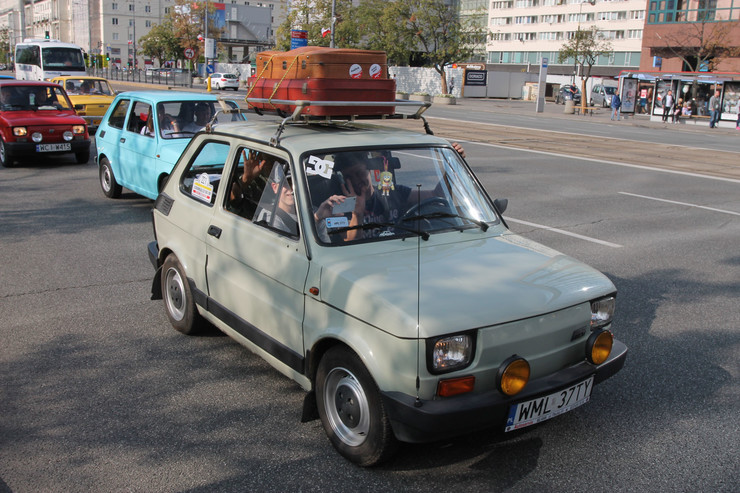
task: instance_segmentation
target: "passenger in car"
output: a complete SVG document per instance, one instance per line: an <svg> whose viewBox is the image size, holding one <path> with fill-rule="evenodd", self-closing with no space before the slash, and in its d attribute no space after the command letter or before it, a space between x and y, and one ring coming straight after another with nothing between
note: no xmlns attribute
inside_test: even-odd
<svg viewBox="0 0 740 493"><path fill-rule="evenodd" d="M184 132L190 132L195 133L203 129L209 122L212 117L211 106L205 102L200 102L195 105L194 114L195 120L185 125L182 130Z"/></svg>
<svg viewBox="0 0 740 493"><path fill-rule="evenodd" d="M278 158L267 154L252 150L242 149L241 158L243 169L242 173L233 179L227 210L251 220L254 215L268 181L273 165Z"/></svg>

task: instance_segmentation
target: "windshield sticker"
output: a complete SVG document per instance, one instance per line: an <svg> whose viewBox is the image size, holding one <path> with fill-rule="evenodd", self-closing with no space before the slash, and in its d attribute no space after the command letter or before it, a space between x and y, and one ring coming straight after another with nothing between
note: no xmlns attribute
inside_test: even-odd
<svg viewBox="0 0 740 493"><path fill-rule="evenodd" d="M198 175L192 186L191 195L206 202L210 203L212 198L213 190L213 186L211 185L209 176L207 173L203 173Z"/></svg>
<svg viewBox="0 0 740 493"><path fill-rule="evenodd" d="M321 176L327 179L330 179L333 173L334 162L322 159L315 156L310 156L307 163L313 167L306 167L306 175L311 176L316 175Z"/></svg>
<svg viewBox="0 0 740 493"><path fill-rule="evenodd" d="M331 229L338 228L347 227L349 226L349 222L348 218L343 216L339 217L326 217L325 221L327 229Z"/></svg>

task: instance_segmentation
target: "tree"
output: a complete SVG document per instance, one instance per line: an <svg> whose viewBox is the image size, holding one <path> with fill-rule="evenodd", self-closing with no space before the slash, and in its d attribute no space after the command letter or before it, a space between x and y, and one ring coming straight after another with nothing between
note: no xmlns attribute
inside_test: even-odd
<svg viewBox="0 0 740 493"><path fill-rule="evenodd" d="M293 0L291 4L291 9L286 19L278 28L276 34L276 44L278 50L289 50L291 45L291 30L296 29L306 30L308 35L308 46L330 46L331 34L322 35L322 30L331 28L332 0ZM335 0L335 14L336 20L333 33L336 47L349 48L361 47L361 36L353 19L356 8L351 0Z"/></svg>
<svg viewBox="0 0 740 493"><path fill-rule="evenodd" d="M418 42L427 65L433 67L440 76L443 95L448 93L448 87L446 79L445 67L456 61L467 60L473 56L476 51L476 44L482 39L485 29L472 21L461 22L456 9L452 8L449 1L443 0L411 0L408 4L410 8L410 14L407 23L415 41Z"/></svg>
<svg viewBox="0 0 740 493"><path fill-rule="evenodd" d="M177 58L180 53L180 40L174 35L172 21L168 19L162 24L153 26L149 33L139 38L140 52L153 59L157 58L161 67L165 61Z"/></svg>
<svg viewBox="0 0 740 493"><path fill-rule="evenodd" d="M669 34L657 35L664 45L652 48L653 54L665 58L677 57L682 60L687 71L691 72L706 71L714 71L716 67L723 59L740 56L740 46L729 46L727 42L729 33L740 30L740 20L730 21L724 21L712 18L708 15L701 15L699 21L682 23L682 29Z"/></svg>
<svg viewBox="0 0 740 493"><path fill-rule="evenodd" d="M11 48L9 41L10 37L8 27L3 27L5 28L0 29L0 63L5 64L9 62L9 57Z"/></svg>
<svg viewBox="0 0 740 493"><path fill-rule="evenodd" d="M558 54L558 62L561 63L571 60L580 68L581 86L581 106L585 108L587 97L585 90L587 81L590 77L592 68L600 56L605 56L609 55L613 52L611 44L608 40L604 40L596 26L592 26L586 30L579 27L572 37L563 45Z"/></svg>
<svg viewBox="0 0 740 493"><path fill-rule="evenodd" d="M411 16L408 2L404 1L370 0L365 0L359 6L353 19L359 32L365 33L363 40L364 48L386 52L389 64L402 65L408 65L415 42L413 32L407 28L406 22Z"/></svg>
<svg viewBox="0 0 740 493"><path fill-rule="evenodd" d="M221 30L215 26L212 19L212 15L215 11L215 7L212 2L193 2L190 0L175 0L175 5L170 12L170 20L175 38L179 41L179 47L175 58L184 58L184 49L191 48L194 50L197 58L204 53L204 43L198 38L205 36L205 18L208 17L208 37L218 39L221 35ZM208 9L208 16L206 16L206 6Z"/></svg>

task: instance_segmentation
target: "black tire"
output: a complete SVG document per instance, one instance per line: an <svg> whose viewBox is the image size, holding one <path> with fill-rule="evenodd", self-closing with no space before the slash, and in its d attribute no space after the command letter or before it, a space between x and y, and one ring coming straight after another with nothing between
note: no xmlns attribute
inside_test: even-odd
<svg viewBox="0 0 740 493"><path fill-rule="evenodd" d="M121 185L118 184L116 180L108 158L103 157L100 161L99 178L102 190L105 196L109 198L116 198L120 197L122 189Z"/></svg>
<svg viewBox="0 0 740 493"><path fill-rule="evenodd" d="M397 449L397 441L394 435L377 386L373 379L356 354L344 346L336 346L328 351L320 361L316 377L317 406L324 429L335 449L347 459L361 466L373 466L389 459Z"/></svg>
<svg viewBox="0 0 740 493"><path fill-rule="evenodd" d="M3 167L8 168L12 168L15 164L15 160L11 153L9 153L5 145L4 141L0 138L0 163Z"/></svg>
<svg viewBox="0 0 740 493"><path fill-rule="evenodd" d="M603 108L607 108L608 106L606 98L604 98L602 102L602 106Z"/></svg>
<svg viewBox="0 0 740 493"><path fill-rule="evenodd" d="M88 150L75 153L76 161L79 164L87 164L90 158L90 153L89 148Z"/></svg>
<svg viewBox="0 0 740 493"><path fill-rule="evenodd" d="M198 333L203 327L204 321L197 310L189 284L183 268L175 255L171 253L165 260L162 268L161 281L161 289L167 315L173 327L180 332L190 335Z"/></svg>

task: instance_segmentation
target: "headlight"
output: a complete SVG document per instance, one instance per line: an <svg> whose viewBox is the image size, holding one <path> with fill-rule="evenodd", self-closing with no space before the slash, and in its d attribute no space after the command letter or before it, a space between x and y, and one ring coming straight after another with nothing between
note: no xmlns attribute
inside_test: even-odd
<svg viewBox="0 0 740 493"><path fill-rule="evenodd" d="M65 141L71 141L74 137L72 132L70 131L66 131L63 133L63 137Z"/></svg>
<svg viewBox="0 0 740 493"><path fill-rule="evenodd" d="M27 135L27 131L26 127L15 127L14 126L13 131L14 136L19 137L25 136Z"/></svg>
<svg viewBox="0 0 740 493"><path fill-rule="evenodd" d="M33 142L38 143L42 141L43 137L41 133L39 132L35 132L32 134L32 138Z"/></svg>
<svg viewBox="0 0 740 493"><path fill-rule="evenodd" d="M74 125L72 128L72 132L76 135L80 135L85 133L85 126L83 125Z"/></svg>
<svg viewBox="0 0 740 493"><path fill-rule="evenodd" d="M470 334L460 334L427 341L428 363L429 373L436 374L458 370L467 366L471 363L474 347L474 337Z"/></svg>
<svg viewBox="0 0 740 493"><path fill-rule="evenodd" d="M615 309L615 296L611 295L591 302L591 329L594 330L605 326L611 323Z"/></svg>

